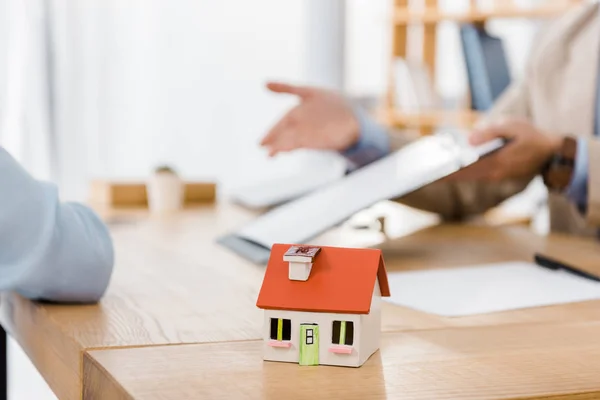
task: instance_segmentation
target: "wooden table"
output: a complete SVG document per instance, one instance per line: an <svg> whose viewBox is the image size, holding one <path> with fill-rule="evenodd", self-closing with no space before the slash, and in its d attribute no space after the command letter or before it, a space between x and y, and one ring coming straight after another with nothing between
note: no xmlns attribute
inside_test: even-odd
<svg viewBox="0 0 600 400"><path fill-rule="evenodd" d="M412 398L511 398L588 391L600 396L600 383L594 383L599 363L600 301L460 318L444 318L386 304L382 314L383 348L363 368L354 371L334 368L294 369L297 366L262 364L258 350L263 314L254 306L265 268L250 264L215 244L215 237L250 219L253 214L221 203L166 218L149 218L143 214L127 213L121 216L107 214L116 244L117 264L109 291L98 306L70 306L33 303L13 294L3 294L0 304L0 323L14 336L60 399L172 399L237 398L281 398L310 386L303 378L330 382L322 394L347 390L345 398L370 398L395 397L402 394ZM469 263L530 259L535 250L543 250L558 257L568 251L571 262L600 273L600 247L594 241L556 236L538 237L522 227L491 228L482 226L436 225L418 220L402 231L420 230L382 246L389 270L465 265ZM380 236L372 232L351 232L340 227L315 241L335 245L375 242ZM555 378L559 375L569 377L565 382ZM321 394L308 391L313 399Z"/></svg>
<svg viewBox="0 0 600 400"><path fill-rule="evenodd" d="M164 346L89 352L84 358L85 398L174 400L193 399L403 399L442 400L550 398L564 398L571 393L575 399L597 399L600 387L597 372L600 368L600 321L574 324L527 324L479 327L464 329L441 329L387 333L383 335L381 349L360 369L332 367L302 368L296 365L261 361L261 345L259 341L172 346Z"/></svg>

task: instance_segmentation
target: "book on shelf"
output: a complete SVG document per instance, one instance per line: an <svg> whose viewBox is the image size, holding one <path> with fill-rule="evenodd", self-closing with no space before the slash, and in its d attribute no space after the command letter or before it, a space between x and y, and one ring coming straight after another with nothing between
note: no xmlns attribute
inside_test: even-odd
<svg viewBox="0 0 600 400"><path fill-rule="evenodd" d="M460 28L460 34L471 95L472 103L472 109L479 111L487 111L495 101L509 85L511 81L510 71L503 43L501 39L488 33L484 27L473 24L463 24Z"/></svg>

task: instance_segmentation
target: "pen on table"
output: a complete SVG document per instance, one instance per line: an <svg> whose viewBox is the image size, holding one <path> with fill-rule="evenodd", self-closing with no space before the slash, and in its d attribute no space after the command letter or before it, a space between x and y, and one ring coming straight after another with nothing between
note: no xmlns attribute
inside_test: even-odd
<svg viewBox="0 0 600 400"><path fill-rule="evenodd" d="M554 270L563 270L577 276L592 280L600 283L600 277L594 275L563 263L552 259L548 257L538 253L536 253L534 257L536 264L543 267Z"/></svg>

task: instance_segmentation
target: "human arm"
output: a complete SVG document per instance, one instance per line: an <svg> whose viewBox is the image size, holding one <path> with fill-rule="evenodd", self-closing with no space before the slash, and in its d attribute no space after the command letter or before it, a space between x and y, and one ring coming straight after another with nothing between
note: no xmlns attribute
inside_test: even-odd
<svg viewBox="0 0 600 400"><path fill-rule="evenodd" d="M406 205L439 214L445 220L458 220L484 212L526 188L530 181L530 177L509 178L507 180L487 182L483 180L475 181L467 179L449 179L436 182L426 186L412 193L394 200ZM362 166L392 151L398 150L415 139L404 132L389 132L383 127L372 120L359 109L355 111L360 128L360 134L358 142L343 153L353 166ZM514 83L498 101L480 125L488 125L507 116L526 118L529 114L528 100L528 81ZM478 165L474 168L486 168L485 165Z"/></svg>
<svg viewBox="0 0 600 400"><path fill-rule="evenodd" d="M471 216L480 214L498 205L512 196L524 190L530 182L531 178L505 179L497 181L462 179L460 175L456 174L446 179L436 182L396 200L401 203L413 207L440 214L443 219L450 220L461 220ZM513 83L496 102L494 106L479 122L477 126L486 126L506 118L526 118L530 117L529 98L529 81L525 79ZM401 148L405 143L399 139L401 135L396 135L396 140L391 150ZM477 162L471 169L486 168Z"/></svg>
<svg viewBox="0 0 600 400"><path fill-rule="evenodd" d="M390 132L367 116L365 112L353 106L341 96L333 92L322 89L274 83L267 85L274 92L294 95L300 100L299 104L286 113L270 130L261 143L272 155L301 148L325 149L339 151L348 159L351 169L363 166L411 142L415 137L403 132ZM459 219L483 212L522 190L527 186L528 181L509 181L500 183L476 182L436 182L397 200L404 204L440 214L445 219ZM514 84L500 100L490 115L490 121L502 115L527 115L527 81Z"/></svg>
<svg viewBox="0 0 600 400"><path fill-rule="evenodd" d="M77 203L61 203L55 186L34 180L5 150L0 147L0 241L0 291L15 291L28 298L64 302L94 302L99 300L106 290L112 273L114 258L113 245L106 227L90 209Z"/></svg>
<svg viewBox="0 0 600 400"><path fill-rule="evenodd" d="M589 161L588 172L588 192L587 196L588 202L586 217L587 221L594 226L600 226L600 141L596 139L592 139L588 141L588 147L587 156Z"/></svg>
<svg viewBox="0 0 600 400"><path fill-rule="evenodd" d="M369 117L365 111L359 108L355 108L354 113L357 119L359 126L359 139L351 146L343 151L342 154L348 161L350 165L350 170L362 167L385 156L390 153L391 145L390 136L385 128Z"/></svg>
<svg viewBox="0 0 600 400"><path fill-rule="evenodd" d="M374 122L361 123L352 106L339 95L322 89L276 84L268 86L274 92L291 94L299 97L300 103L291 110L269 131L262 144L269 148L270 154L302 148L322 148L340 151L354 164L366 164L377 151L372 151L365 157L367 146L361 146L361 142L374 143L373 137L379 137L384 128L377 129ZM525 189L532 179L528 177L493 182L465 180L439 181L400 198L394 200L413 207L436 213L446 220L459 220L484 212ZM513 82L479 124L484 126L508 117L525 119L531 117L530 96L533 69L530 62L523 79ZM388 131L389 151L396 151L412 141L415 137L409 137L406 132L396 132ZM369 131L361 131L361 126L369 126ZM353 119L354 123L346 122ZM381 146L381 150L388 146Z"/></svg>

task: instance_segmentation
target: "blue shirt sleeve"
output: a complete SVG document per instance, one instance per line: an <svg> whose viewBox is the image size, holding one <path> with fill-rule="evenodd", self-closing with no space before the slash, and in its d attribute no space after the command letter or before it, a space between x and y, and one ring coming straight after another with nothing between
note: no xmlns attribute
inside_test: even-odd
<svg viewBox="0 0 600 400"><path fill-rule="evenodd" d="M579 138L577 143L576 158L573 175L565 194L578 208L583 213L585 213L587 209L588 181L589 159L587 142L584 138Z"/></svg>
<svg viewBox="0 0 600 400"><path fill-rule="evenodd" d="M351 170L362 167L387 155L390 151L390 142L388 134L384 128L369 117L364 110L357 108L355 114L359 122L360 130L359 141L351 147L345 150L342 154L349 161Z"/></svg>
<svg viewBox="0 0 600 400"><path fill-rule="evenodd" d="M94 302L100 299L107 287L112 273L114 258L113 244L106 226L101 221L89 208L77 203L60 203L56 186L34 180L5 150L0 147L0 233L0 291L17 291L24 296L33 299L68 302Z"/></svg>

